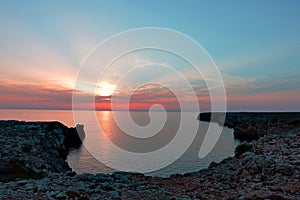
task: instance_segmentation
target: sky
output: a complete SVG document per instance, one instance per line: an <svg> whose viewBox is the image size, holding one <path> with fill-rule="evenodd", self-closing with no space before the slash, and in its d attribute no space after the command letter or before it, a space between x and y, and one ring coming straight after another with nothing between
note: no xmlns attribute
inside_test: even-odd
<svg viewBox="0 0 300 200"><path fill-rule="evenodd" d="M114 97L119 110L127 107L123 100L130 96L130 108L139 110L148 109L154 104L163 104L167 110L178 110L178 100L173 91L182 96L181 100L188 104L191 91L187 90L188 86L171 70L167 66L175 69L185 77L195 92L201 109L210 111L210 96L202 76L195 74L192 67L180 58L166 52L148 50L131 53L115 62L97 83L89 81L89 74L95 74L103 69L88 72L78 88L74 88L74 81L82 63L90 51L98 44L111 36L127 30L145 27L159 27L175 30L192 38L206 50L217 66L221 73L226 91L228 109L235 111L300 111L300 22L300 2L296 0L253 1L223 1L219 0L207 1L173 1L169 0L139 1L33 1L17 1L1 0L0 8L0 108L31 109L72 109L72 94L76 93L83 101L77 108L86 109L96 106L97 109L111 109L111 102ZM95 97L95 105L86 105L85 98L91 95ZM138 65L148 65L148 67L141 67L124 76L128 71ZM103 67L99 62L99 68Z"/></svg>

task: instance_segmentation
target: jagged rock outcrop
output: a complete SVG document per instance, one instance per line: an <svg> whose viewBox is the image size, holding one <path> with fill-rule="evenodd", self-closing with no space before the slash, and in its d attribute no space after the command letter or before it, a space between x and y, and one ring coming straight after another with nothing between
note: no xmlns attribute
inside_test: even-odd
<svg viewBox="0 0 300 200"><path fill-rule="evenodd" d="M67 129L65 136L64 145L68 148L79 148L82 144L82 142L84 139L85 138L84 125L77 124L76 127L73 128L73 127Z"/></svg>
<svg viewBox="0 0 300 200"><path fill-rule="evenodd" d="M75 128L69 128L58 122L35 122L13 121L0 121L0 180L4 181L7 180L13 180L17 178L43 178L51 173L66 172L71 170L66 161L69 149L80 145L81 142ZM78 126L79 132L82 136L84 135L83 126Z"/></svg>
<svg viewBox="0 0 300 200"><path fill-rule="evenodd" d="M300 113L288 113L284 112L280 113L264 113L248 112L236 113L232 112L224 113L200 113L197 120L215 122L223 126L234 129L234 138L243 141L249 141L256 140L261 137L267 134L275 134L285 132L296 132L300 131Z"/></svg>
<svg viewBox="0 0 300 200"><path fill-rule="evenodd" d="M244 200L257 199L300 199L300 133L296 134L272 134L262 137L257 141L250 142L253 147L238 156L227 158L219 163L214 162L206 169L201 170L197 172L180 175L174 175L169 178L148 177L141 174L118 172L111 175L103 174L91 175L93 174L86 174L76 175L75 173L69 172L62 174L53 173L42 179L35 180L31 179L9 182L0 184L0 198L41 199L240 199Z"/></svg>
<svg viewBox="0 0 300 200"><path fill-rule="evenodd" d="M243 200L258 199L300 199L300 132L296 134L292 123L290 129L285 132L277 133L269 133L262 136L257 140L249 142L243 142L236 150L236 155L225 159L218 163L214 162L206 169L195 172L182 175L173 175L168 178L149 177L142 174L121 172L117 172L111 175L105 174L77 174L71 171L67 170L63 173L56 173L55 170L49 170L46 176L39 179L33 179L31 178L6 182L0 182L0 199L239 199ZM51 147L55 149L63 146L63 128L58 124L51 124L51 134L43 130L49 126L38 124L24 125L15 122L4 122L11 123L10 129L6 127L6 134L13 134L19 138L17 140L7 139L9 150L5 153L12 153L13 158L5 157L12 161L21 159L16 155L20 148L29 152L23 156L36 155L34 150L28 151L26 145L21 142L23 137L28 138L27 131L32 131L36 130L35 133L41 133L44 142L54 139L57 143L48 142ZM43 148L43 152L47 152L52 155L52 151L50 147L44 150L43 145L38 146L39 143L34 142L37 149ZM57 159L45 164L50 168L54 166ZM18 166L23 167L26 162ZM21 134L15 134L18 130ZM60 155L53 152L53 155ZM30 137L35 137L29 133ZM2 144L4 144L4 140L1 140ZM41 156L41 161L44 161Z"/></svg>

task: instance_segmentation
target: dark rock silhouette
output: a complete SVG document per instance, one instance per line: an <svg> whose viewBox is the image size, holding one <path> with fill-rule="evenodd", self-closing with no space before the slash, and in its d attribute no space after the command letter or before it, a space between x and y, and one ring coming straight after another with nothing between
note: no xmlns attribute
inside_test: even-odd
<svg viewBox="0 0 300 200"><path fill-rule="evenodd" d="M0 121L0 180L4 181L13 180L17 178L41 178L53 173L58 173L70 171L71 169L66 161L67 156L70 148L78 147L81 143L79 136L84 137L83 126L79 125L77 127L79 131L77 133L75 128L69 128L58 122L35 122L13 121Z"/></svg>
<svg viewBox="0 0 300 200"><path fill-rule="evenodd" d="M200 113L198 116L198 120L210 122L215 122L223 126L234 129L234 138L243 141L249 141L256 140L261 137L267 134L275 134L283 132L298 132L300 129L300 113L290 113L286 112L278 113L267 113L247 112L237 113L231 112L225 113L217 112L215 113Z"/></svg>
<svg viewBox="0 0 300 200"><path fill-rule="evenodd" d="M245 142L241 144L236 147L235 152L235 156L238 157L245 153L246 152L253 152L253 144Z"/></svg>
<svg viewBox="0 0 300 200"><path fill-rule="evenodd" d="M181 175L173 175L169 178L151 177L136 173L118 172L111 175L107 174L76 174L63 164L64 160L59 152L60 147L66 152L64 140L68 134L62 124L56 123L41 125L44 123L30 123L11 121L0 122L1 126L1 146L1 156L0 169L4 168L7 160L15 165L9 168L16 167L17 171L24 172L24 169L40 170L36 163L43 163L46 167L46 176L42 176L41 179L31 179L35 177L27 172L28 179L15 179L9 182L0 182L0 199L246 199L300 199L300 133L295 133L295 126L296 119L279 120L278 127L286 132L279 132L275 130L265 133L256 140L249 142L243 142L236 150L236 155L225 159L219 163L213 162L207 169ZM235 113L236 120L227 121L235 126L245 122ZM32 145L21 141L30 141ZM1 173L0 177L4 177L6 173ZM264 121L263 116L259 119ZM38 158L33 162L34 157Z"/></svg>
<svg viewBox="0 0 300 200"><path fill-rule="evenodd" d="M85 136L84 129L84 125L77 124L75 128L68 128L66 131L66 137L64 141L64 145L68 148L80 148L81 144L82 146L82 141L84 140Z"/></svg>

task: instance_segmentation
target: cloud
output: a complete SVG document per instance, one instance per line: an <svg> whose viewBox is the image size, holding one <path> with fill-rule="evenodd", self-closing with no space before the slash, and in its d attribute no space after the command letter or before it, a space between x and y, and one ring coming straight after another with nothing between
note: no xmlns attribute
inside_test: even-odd
<svg viewBox="0 0 300 200"><path fill-rule="evenodd" d="M71 108L71 100L72 90L68 88L64 88L58 85L54 85L50 83L43 83L46 85L41 85L29 83L10 80L3 80L3 78L0 82L1 87L0 88L0 94L1 98L0 100L0 104L2 108L37 108L56 109L54 108L61 109L66 109Z"/></svg>

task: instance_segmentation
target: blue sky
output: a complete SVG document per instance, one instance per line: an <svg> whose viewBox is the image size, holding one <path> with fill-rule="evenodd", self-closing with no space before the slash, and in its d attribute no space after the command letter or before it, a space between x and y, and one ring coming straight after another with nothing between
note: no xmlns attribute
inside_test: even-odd
<svg viewBox="0 0 300 200"><path fill-rule="evenodd" d="M234 99L230 105L232 109L239 109L260 110L264 105L267 110L288 110L299 109L299 103L300 61L300 14L299 10L300 2L295 0L253 1L173 1L169 0L161 1L31 1L11 1L1 0L0 5L0 71L2 78L2 95L7 94L8 89L7 85L13 85L14 81L24 85L25 83L31 86L40 82L44 85L58 84L69 87L83 58L95 45L112 35L129 29L150 26L168 28L181 32L191 37L204 47L219 67L227 85L228 95ZM241 103L243 98L237 95L259 95L252 99L264 102L258 105L252 102ZM270 106L265 98L274 98L273 95L282 96L274 102L274 107ZM18 103L12 104L2 101L2 107L12 107ZM294 101L288 98L290 94ZM19 90L15 90L16 96ZM289 104L286 108L284 104Z"/></svg>

